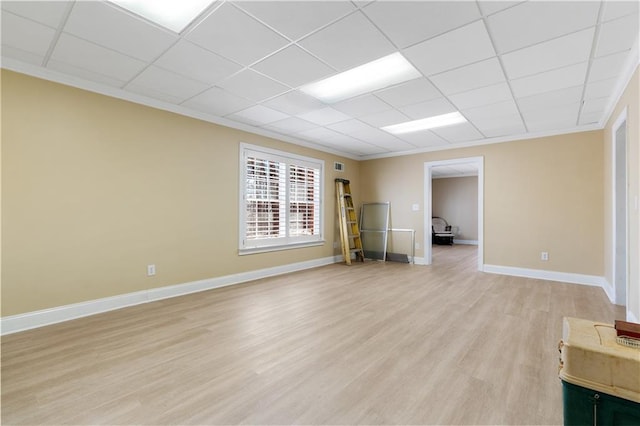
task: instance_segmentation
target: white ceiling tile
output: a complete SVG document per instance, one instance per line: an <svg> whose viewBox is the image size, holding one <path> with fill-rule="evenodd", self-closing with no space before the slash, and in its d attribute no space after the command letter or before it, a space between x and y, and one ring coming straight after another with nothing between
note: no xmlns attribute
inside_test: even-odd
<svg viewBox="0 0 640 426"><path fill-rule="evenodd" d="M602 57L614 53L628 50L632 47L640 32L640 26L638 14L633 14L605 23L601 26L596 48L595 57Z"/></svg>
<svg viewBox="0 0 640 426"><path fill-rule="evenodd" d="M488 17L488 24L498 53L505 53L592 26L596 25L600 2L590 1L577 2L567 1L532 1L522 3Z"/></svg>
<svg viewBox="0 0 640 426"><path fill-rule="evenodd" d="M579 121L579 125L594 124L595 124L599 123L601 119L602 119L604 114L601 112L594 112L590 113L584 113L580 115Z"/></svg>
<svg viewBox="0 0 640 426"><path fill-rule="evenodd" d="M432 132L436 134L445 140L453 143L458 142L462 142L482 139L483 135L476 130L471 124L467 123L458 124L432 129Z"/></svg>
<svg viewBox="0 0 640 426"><path fill-rule="evenodd" d="M8 58L19 61L24 63L38 66L42 65L44 58L44 54L38 54L29 52L15 48L11 46L6 45L2 45L1 49L0 49L3 59Z"/></svg>
<svg viewBox="0 0 640 426"><path fill-rule="evenodd" d="M296 134L306 139L313 140L328 141L339 138L344 135L342 135L338 132L328 129L324 127L319 127L314 129L303 131Z"/></svg>
<svg viewBox="0 0 640 426"><path fill-rule="evenodd" d="M4 11L0 16L2 25L1 32L1 39L3 47L7 46L44 57L55 35L55 30L43 25Z"/></svg>
<svg viewBox="0 0 640 426"><path fill-rule="evenodd" d="M67 9L71 3L70 1L2 1L1 6L3 11L8 11L12 13L48 26L55 28L60 24Z"/></svg>
<svg viewBox="0 0 640 426"><path fill-rule="evenodd" d="M350 120L343 121L326 126L327 127L338 132L356 137L353 133L362 132L366 132L374 128L373 127L356 119L348 119Z"/></svg>
<svg viewBox="0 0 640 426"><path fill-rule="evenodd" d="M264 1L240 1L237 5L257 18L292 40L296 40L305 35L324 26L356 9L352 2L340 1L283 1L275 3Z"/></svg>
<svg viewBox="0 0 640 426"><path fill-rule="evenodd" d="M249 108L237 112L229 116L228 118L235 119L243 119L253 123L256 123L261 125L276 122L288 118L286 114L261 105L256 105Z"/></svg>
<svg viewBox="0 0 640 426"><path fill-rule="evenodd" d="M591 28L545 42L509 53L502 56L502 60L506 74L509 79L514 79L562 67L581 62L587 61L590 56L595 27Z"/></svg>
<svg viewBox="0 0 640 426"><path fill-rule="evenodd" d="M403 48L446 32L456 28L480 18L480 14L474 2L466 1L378 1L367 6L364 11L371 19L398 47Z"/></svg>
<svg viewBox="0 0 640 426"><path fill-rule="evenodd" d="M588 62L583 63L574 65L526 77L511 81L511 85L515 97L519 98L561 89L584 84Z"/></svg>
<svg viewBox="0 0 640 426"><path fill-rule="evenodd" d="M392 143L398 139L396 137L386 132L355 119L348 120L326 126L331 129L344 134L364 141L369 143L373 143L379 145Z"/></svg>
<svg viewBox="0 0 640 426"><path fill-rule="evenodd" d="M527 127L530 132L562 131L560 130L575 128L577 120L573 120L568 118L563 121L557 118L546 121L538 121L530 123L527 123Z"/></svg>
<svg viewBox="0 0 640 426"><path fill-rule="evenodd" d="M157 27L105 2L77 1L74 6L64 27L65 32L144 61L150 61L156 58L177 40L177 35Z"/></svg>
<svg viewBox="0 0 640 426"><path fill-rule="evenodd" d="M615 54L598 58L593 60L589 72L588 81L591 82L620 76L628 56L628 52L621 52Z"/></svg>
<svg viewBox="0 0 640 426"><path fill-rule="evenodd" d="M408 116L413 120L436 116L457 111L457 109L445 98L440 98L399 108L400 111Z"/></svg>
<svg viewBox="0 0 640 426"><path fill-rule="evenodd" d="M47 69L54 70L61 73L81 78L81 79L113 87L120 88L126 84L126 80L121 80L96 72L75 66L65 62L56 61L55 59L50 59L47 64Z"/></svg>
<svg viewBox="0 0 640 426"><path fill-rule="evenodd" d="M505 81L503 71L497 58L491 58L486 60L454 70L450 71L431 77L431 81L444 93L447 95L455 94L486 86L497 84Z"/></svg>
<svg viewBox="0 0 640 426"><path fill-rule="evenodd" d="M203 112L218 116L223 116L247 108L253 103L248 100L225 91L217 87L214 87L186 101L181 105Z"/></svg>
<svg viewBox="0 0 640 426"><path fill-rule="evenodd" d="M517 101L520 111L533 111L547 108L548 105L557 106L576 103L581 101L583 89L582 85L563 89L550 91L526 97L518 98Z"/></svg>
<svg viewBox="0 0 640 426"><path fill-rule="evenodd" d="M626 15L635 14L639 12L640 3L637 1L616 1L608 0L603 2L603 6L602 21L604 22L619 18Z"/></svg>
<svg viewBox="0 0 640 426"><path fill-rule="evenodd" d="M184 100L182 96L177 96L168 94L159 90L140 85L133 83L129 83L126 87L126 91L140 95L167 103L172 104L178 104Z"/></svg>
<svg viewBox="0 0 640 426"><path fill-rule="evenodd" d="M459 109L467 109L512 99L512 95L507 82L497 84L476 89L449 96L449 100Z"/></svg>
<svg viewBox="0 0 640 426"><path fill-rule="evenodd" d="M310 130L318 127L317 125L301 119L297 117L290 117L285 119L271 123L268 127L269 128L280 132L284 131L294 133Z"/></svg>
<svg viewBox="0 0 640 426"><path fill-rule="evenodd" d="M421 71L428 76L475 62L495 56L495 52L483 21L479 20L473 23L410 47L404 51L404 55Z"/></svg>
<svg viewBox="0 0 640 426"><path fill-rule="evenodd" d="M443 139L439 136L428 130L415 132L407 133L397 136L401 139L418 147L426 147L446 145L449 143Z"/></svg>
<svg viewBox="0 0 640 426"><path fill-rule="evenodd" d="M394 52L395 48L376 27L371 24L360 12L356 12L321 30L302 40L299 44L332 66L341 71L378 59Z"/></svg>
<svg viewBox="0 0 640 426"><path fill-rule="evenodd" d="M211 84L214 84L242 69L242 66L228 60L207 50L185 40L180 40L159 58L154 63L163 68L194 79Z"/></svg>
<svg viewBox="0 0 640 426"><path fill-rule="evenodd" d="M99 85L121 88L140 100L145 97L180 105L185 109L224 118L223 122L247 123L354 155L399 152L476 139L521 135L525 132L572 130L578 125L600 123L612 101L612 91L617 87L633 41L638 35L638 2L592 1L550 2L438 1L318 1L218 1L203 20L180 36L125 11L108 1L2 2L2 59L11 64L25 63L55 71L56 75L67 75L91 89ZM400 50L415 64L429 75L329 106L294 89L301 85ZM464 114L469 123L399 136L382 131L380 127L458 110ZM602 8L600 32L594 45L593 34L600 4ZM499 62L488 34L502 53ZM506 80L502 64L511 80Z"/></svg>
<svg viewBox="0 0 640 426"><path fill-rule="evenodd" d="M146 66L145 62L138 60L109 49L90 43L82 39L66 34L61 35L52 54L51 59L55 61L65 63L104 76L125 82L132 78Z"/></svg>
<svg viewBox="0 0 640 426"><path fill-rule="evenodd" d="M378 98L370 94L361 96L336 103L332 105L333 108L346 114L352 117L359 117L364 115L368 115L384 111L390 110L392 107Z"/></svg>
<svg viewBox="0 0 640 426"><path fill-rule="evenodd" d="M297 87L318 80L335 72L334 70L297 46L293 45L282 50L252 66L252 68L268 76L286 84L292 87Z"/></svg>
<svg viewBox="0 0 640 426"><path fill-rule="evenodd" d="M264 102L265 105L285 113L292 115L297 115L323 108L325 105L317 99L298 91L292 91Z"/></svg>
<svg viewBox="0 0 640 426"><path fill-rule="evenodd" d="M250 69L246 69L217 85L230 92L255 101L261 101L289 90L289 88L273 80Z"/></svg>
<svg viewBox="0 0 640 426"><path fill-rule="evenodd" d="M576 125L580 106L580 103L575 103L560 106L547 108L539 110L522 112L527 128L531 131L542 131L556 129L570 128Z"/></svg>
<svg viewBox="0 0 640 426"><path fill-rule="evenodd" d="M360 140L343 135L337 134L340 136L333 138L329 138L322 140L321 145L327 146L336 149L352 153L354 155L371 155L384 153L389 151L381 147L361 141Z"/></svg>
<svg viewBox="0 0 640 426"><path fill-rule="evenodd" d="M476 122L491 119L498 119L505 116L519 116L519 113L516 104L513 100L508 100L500 102L464 110L462 112L465 117L470 120Z"/></svg>
<svg viewBox="0 0 640 426"><path fill-rule="evenodd" d="M386 133L380 130L381 135L369 137L365 139L365 142L369 142L385 149L391 152L399 152L413 150L417 147L413 144Z"/></svg>
<svg viewBox="0 0 640 426"><path fill-rule="evenodd" d="M253 127L260 127L261 123L257 121L255 121L247 117L240 116L236 115L229 115L224 118L228 119L233 122L237 123L246 124Z"/></svg>
<svg viewBox="0 0 640 426"><path fill-rule="evenodd" d="M492 121L480 123L474 123L483 134L485 136L489 138L496 137L526 134L526 129L519 115L512 117L513 122L494 122Z"/></svg>
<svg viewBox="0 0 640 426"><path fill-rule="evenodd" d="M330 107L325 107L320 109L311 111L299 115L297 116L309 122L315 123L319 125L325 125L347 120L351 118L351 117L345 114Z"/></svg>
<svg viewBox="0 0 640 426"><path fill-rule="evenodd" d="M508 134L523 133L526 131L520 115L512 100L501 105L499 104L494 104L488 107L477 108L462 112L475 127L479 129L484 135L490 137L507 135Z"/></svg>
<svg viewBox="0 0 640 426"><path fill-rule="evenodd" d="M229 3L224 3L186 35L187 39L211 51L244 65L248 65L266 56L272 52L287 45L288 41L264 25Z"/></svg>
<svg viewBox="0 0 640 426"><path fill-rule="evenodd" d="M179 103L207 89L207 85L201 82L167 71L155 66L150 66L132 80L128 87L144 88L159 93L169 95Z"/></svg>
<svg viewBox="0 0 640 426"><path fill-rule="evenodd" d="M372 126L379 128L384 126L406 122L411 120L409 117L397 110L393 109L365 116L359 117L359 121L360 120Z"/></svg>
<svg viewBox="0 0 640 426"><path fill-rule="evenodd" d="M582 114L586 114L595 113L603 114L609 102L609 97L605 97L603 98L599 98L586 100L583 106L582 110Z"/></svg>
<svg viewBox="0 0 640 426"><path fill-rule="evenodd" d="M425 78L418 78L395 86L377 91L375 95L394 107L400 107L434 99L441 97L440 92Z"/></svg>
<svg viewBox="0 0 640 426"><path fill-rule="evenodd" d="M585 100L588 99L594 99L598 98L607 97L612 94L617 82L617 78L602 80L594 82L587 83L584 96Z"/></svg>
<svg viewBox="0 0 640 426"><path fill-rule="evenodd" d="M483 15L487 16L493 14L522 2L522 0L516 1L509 1L497 0L499 1L491 0L478 0L477 2L481 10Z"/></svg>

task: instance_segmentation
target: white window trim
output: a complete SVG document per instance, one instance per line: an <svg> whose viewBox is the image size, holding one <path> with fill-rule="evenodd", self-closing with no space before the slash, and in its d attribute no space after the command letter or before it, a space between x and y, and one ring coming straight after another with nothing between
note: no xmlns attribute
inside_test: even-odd
<svg viewBox="0 0 640 426"><path fill-rule="evenodd" d="M239 163L239 236L238 241L239 255L243 255L284 250L323 245L325 243L324 236L324 180L325 164L324 160L293 154L288 152L240 142ZM245 242L246 228L246 208L245 204L246 176L246 154L249 152L257 152L265 154L266 157L276 158L286 160L287 164L320 166L319 197L319 235L305 238L303 237L296 237L294 241L284 242L280 239L272 243L262 243L250 246Z"/></svg>

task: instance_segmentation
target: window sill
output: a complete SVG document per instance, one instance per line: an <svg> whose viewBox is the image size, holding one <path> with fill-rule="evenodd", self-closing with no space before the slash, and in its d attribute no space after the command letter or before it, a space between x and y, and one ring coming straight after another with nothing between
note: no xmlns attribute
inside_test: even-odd
<svg viewBox="0 0 640 426"><path fill-rule="evenodd" d="M241 256L262 253L280 251L295 249L310 247L325 245L325 240L319 240L321 241L305 242L292 244L282 245L278 245L262 247L246 249L239 249L238 254Z"/></svg>

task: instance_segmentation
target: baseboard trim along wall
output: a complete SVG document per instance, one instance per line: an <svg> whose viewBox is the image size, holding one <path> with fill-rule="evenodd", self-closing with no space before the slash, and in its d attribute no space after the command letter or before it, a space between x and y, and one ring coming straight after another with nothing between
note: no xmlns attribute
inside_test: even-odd
<svg viewBox="0 0 640 426"><path fill-rule="evenodd" d="M471 245L478 245L478 240L461 240L455 239L453 240L454 244Z"/></svg>
<svg viewBox="0 0 640 426"><path fill-rule="evenodd" d="M532 269L506 266L492 265L484 264L484 272L498 274L553 281L602 287L611 301L611 297L607 291L608 285L604 277L600 276L588 275L553 271Z"/></svg>
<svg viewBox="0 0 640 426"><path fill-rule="evenodd" d="M615 298L614 289L606 278L603 277L603 282L602 287L606 294L612 304L615 304Z"/></svg>
<svg viewBox="0 0 640 426"><path fill-rule="evenodd" d="M5 335L67 321L136 305L213 289L247 282L259 279L317 267L342 262L342 256L332 256L313 260L208 279L157 288L99 299L0 318L0 335ZM602 287L613 304L613 298L612 289L608 284L604 277L588 275L485 264L483 268L483 272L498 274ZM415 265L424 265L424 257L415 257ZM627 319L633 322L638 322L631 312L627 310Z"/></svg>
<svg viewBox="0 0 640 426"><path fill-rule="evenodd" d="M335 263L342 261L342 256L334 256L258 270L180 284L151 289L83 302L68 305L0 318L0 335L5 335L88 316L136 305L213 289L247 282L262 278L308 269Z"/></svg>

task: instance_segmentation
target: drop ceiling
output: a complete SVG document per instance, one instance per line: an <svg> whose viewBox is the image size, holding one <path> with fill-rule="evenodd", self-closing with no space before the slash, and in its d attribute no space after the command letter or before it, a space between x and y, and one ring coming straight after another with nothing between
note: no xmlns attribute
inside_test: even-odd
<svg viewBox="0 0 640 426"><path fill-rule="evenodd" d="M70 85L353 158L364 159L602 128L638 61L639 1L220 1L213 2L180 33L170 31L106 1L2 1L2 67ZM399 51L421 74L413 80L331 104L324 103L299 91L299 87L385 56ZM399 136L387 133L380 127L460 111L468 122Z"/></svg>

